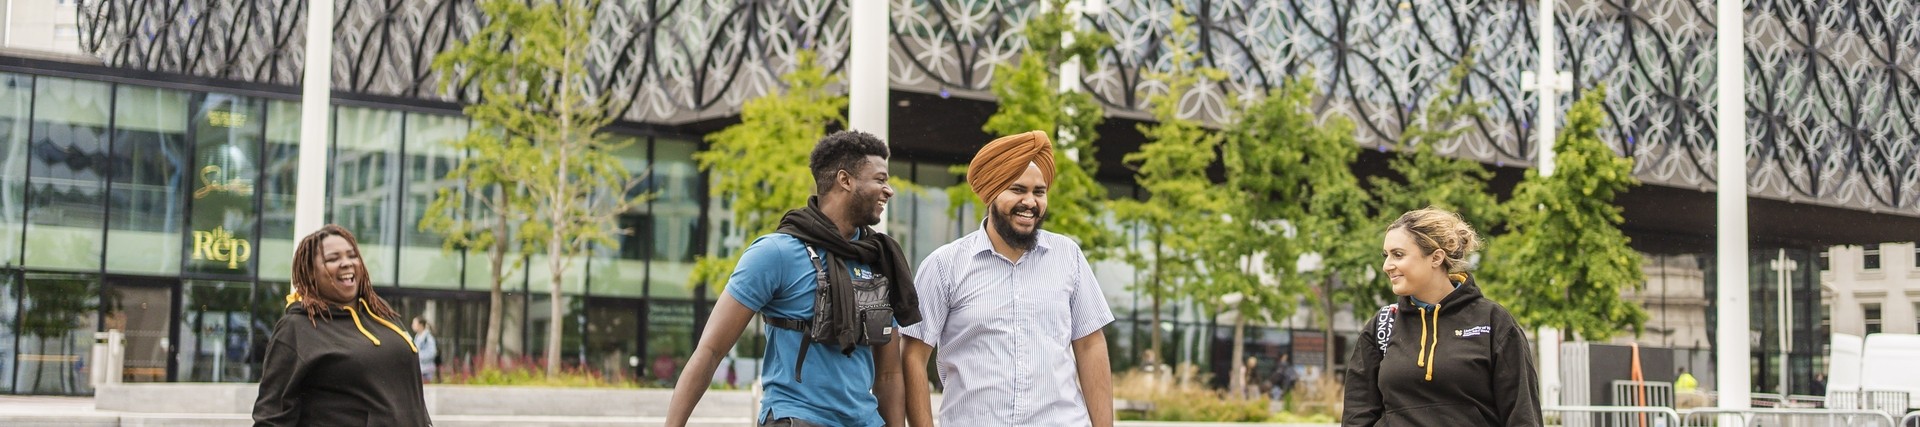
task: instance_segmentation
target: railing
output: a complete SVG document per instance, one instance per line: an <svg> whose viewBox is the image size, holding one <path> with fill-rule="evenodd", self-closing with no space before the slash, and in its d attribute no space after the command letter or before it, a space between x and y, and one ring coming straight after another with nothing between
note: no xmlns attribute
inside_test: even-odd
<svg viewBox="0 0 1920 427"><path fill-rule="evenodd" d="M1916 425L1920 425L1920 411L1914 411L1906 414L1900 419L1899 426L1903 427Z"/></svg>
<svg viewBox="0 0 1920 427"><path fill-rule="evenodd" d="M1880 412L1892 417L1899 416L1908 409L1910 402L1908 393L1903 391L1873 390L1837 390L1830 392L1827 402L1829 408L1844 409L1867 410Z"/></svg>
<svg viewBox="0 0 1920 427"><path fill-rule="evenodd" d="M1847 426L1867 426L1884 425L1890 427L1897 426L1892 416L1884 412L1868 410L1800 408L1763 408L1739 409L1697 408L1678 412L1682 421L1681 426L1702 426L1715 425L1714 419L1729 416L1738 417L1739 423L1732 426L1751 427L1759 425L1774 426L1804 425ZM1824 418L1827 422L1823 424L1811 424L1809 418ZM1756 418L1772 421L1764 424L1755 424ZM1870 423L1874 420L1884 421L1884 424ZM1709 415L1719 415L1722 417L1709 417Z"/></svg>
<svg viewBox="0 0 1920 427"><path fill-rule="evenodd" d="M1644 406L1549 406L1542 409L1543 414L1558 413L1572 413L1591 414L1591 416L1563 416L1561 424L1568 427L1583 427L1596 425L1595 418L1600 417L1607 426L1652 426L1657 427L1682 425L1682 418L1674 409L1666 407Z"/></svg>

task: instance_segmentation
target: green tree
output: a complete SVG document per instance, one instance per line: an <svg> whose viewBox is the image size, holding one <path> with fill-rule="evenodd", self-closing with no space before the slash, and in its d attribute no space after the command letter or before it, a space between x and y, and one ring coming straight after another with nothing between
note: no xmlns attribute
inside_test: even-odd
<svg viewBox="0 0 1920 427"><path fill-rule="evenodd" d="M1215 229L1227 239L1240 240L1231 253L1263 255L1260 274L1275 278L1275 283L1252 283L1237 292L1260 297L1243 303L1239 310L1258 319L1275 319L1291 316L1299 298L1316 290L1322 295L1331 294L1339 277L1348 282L1362 281L1367 270L1376 261L1377 237L1370 235L1373 226L1367 213L1367 195L1350 169L1359 152L1352 122L1335 115L1322 122L1310 109L1314 85L1310 79L1292 80L1246 106L1243 118L1229 128L1223 162L1228 170L1228 187L1235 191L1232 208L1243 225ZM1331 337L1332 299L1321 297L1316 307L1323 309L1321 326ZM1314 254L1321 262L1305 271L1295 271L1303 254ZM1241 359L1236 349L1236 364Z"/></svg>
<svg viewBox="0 0 1920 427"><path fill-rule="evenodd" d="M1479 231L1488 232L1499 227L1505 210L1487 186L1494 174L1478 161L1444 156L1434 151L1439 143L1467 135L1475 121L1483 120L1487 102L1472 99L1460 90L1470 73L1473 62L1470 53L1453 67L1416 118L1408 123L1395 147L1399 154L1388 161L1396 179L1378 176L1368 178L1374 193L1374 210L1380 215L1371 227L1370 243L1376 253L1385 226L1403 213L1432 206L1459 213ZM1368 308L1386 304L1392 294L1385 280L1351 280L1351 286L1330 289L1335 301L1354 306L1357 314L1370 315ZM1373 259L1369 269L1377 273L1377 259Z"/></svg>
<svg viewBox="0 0 1920 427"><path fill-rule="evenodd" d="M1617 155L1597 134L1606 121L1602 108L1604 87L1588 90L1568 111L1566 127L1555 137L1556 171L1552 176L1541 176L1537 170L1529 170L1506 205L1511 233L1491 240L1485 277L1487 293L1511 309L1522 325L1555 327L1592 340L1604 340L1627 327L1639 335L1648 316L1642 308L1621 296L1624 290L1641 288L1645 283L1641 255L1629 246L1629 240L1620 230L1622 208L1613 203L1617 195L1639 184L1632 174L1633 159Z"/></svg>
<svg viewBox="0 0 1920 427"><path fill-rule="evenodd" d="M1089 259L1096 260L1107 258L1121 245L1120 235L1101 223L1106 214L1106 189L1093 178L1099 166L1095 156L1096 127L1104 120L1104 108L1087 93L1076 91L1062 91L1058 68L1069 61L1078 60L1083 68L1093 68L1097 51L1113 43L1107 34L1074 30L1075 15L1065 12L1066 0L1048 0L1049 7L1026 22L1024 32L1026 43L1015 62L996 65L991 90L1000 101L996 112L982 128L989 135L1010 135L1035 130L1046 130L1053 141L1056 155L1063 158L1056 163L1055 182L1049 193L1049 230L1076 238ZM964 182L949 189L950 200L954 209L971 202L979 213L985 206ZM964 174L963 164L955 171Z"/></svg>
<svg viewBox="0 0 1920 427"><path fill-rule="evenodd" d="M818 63L812 51L801 51L796 58L795 69L781 77L786 89L784 93L771 93L749 101L743 106L741 122L706 136L711 148L695 154L699 167L713 178L711 196L730 202L734 227L749 238L774 232L786 211L803 205L814 192L813 178L807 163L811 150L829 127L845 126L844 109L849 101L845 96L831 92L827 86L839 80ZM701 256L692 271L691 286L712 285L722 290L743 251L743 246L722 257Z"/></svg>
<svg viewBox="0 0 1920 427"><path fill-rule="evenodd" d="M611 101L595 90L589 65L593 4L585 1L560 1L533 5L511 0L490 0L480 5L487 22L470 40L454 44L434 60L437 67L455 71L453 85L479 90L479 102L464 109L480 129L468 138L498 138L489 142L506 148L474 151L473 157L500 154L507 156L482 162L507 162L505 166L477 173L487 180L515 183L507 198L516 200L493 209L525 209L503 215L526 219L517 235L528 239L525 245L545 255L549 273L550 315L545 358L548 376L559 371L564 306L562 288L564 274L578 257L594 245L615 246L613 218L646 198L626 196L636 182L614 153L621 145L598 131L614 119ZM497 227L489 233L497 241L503 235Z"/></svg>
<svg viewBox="0 0 1920 427"><path fill-rule="evenodd" d="M1155 123L1139 127L1148 140L1137 152L1126 154L1122 160L1135 170L1136 182L1150 194L1145 201L1126 199L1113 201L1113 207L1118 218L1143 230L1150 247L1130 246L1123 251L1123 259L1131 265L1149 273L1146 282L1134 285L1150 297L1152 314L1149 362L1161 362L1161 306L1165 300L1182 296L1183 287L1204 279L1197 264L1206 247L1198 232L1219 224L1222 199L1206 170L1217 158L1216 151L1224 135L1205 128L1199 122L1179 116L1179 101L1204 81L1223 81L1227 75L1221 70L1200 66L1191 46L1196 45L1191 16L1177 10L1172 19L1172 34L1163 42L1170 56L1170 69L1147 72L1147 79L1163 84L1166 90L1147 97Z"/></svg>

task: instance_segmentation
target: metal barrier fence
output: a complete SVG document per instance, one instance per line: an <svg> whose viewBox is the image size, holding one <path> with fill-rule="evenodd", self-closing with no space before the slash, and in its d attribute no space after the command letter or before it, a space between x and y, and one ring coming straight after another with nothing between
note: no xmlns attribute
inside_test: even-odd
<svg viewBox="0 0 1920 427"><path fill-rule="evenodd" d="M1670 407L1637 406L1548 406L1542 408L1543 414L1561 413L1561 425L1568 427L1589 427L1598 425L1615 426L1675 427L1682 426L1680 414Z"/></svg>
<svg viewBox="0 0 1920 427"><path fill-rule="evenodd" d="M1763 408L1741 409L1697 408L1678 411L1682 426L1704 426L1717 425L1728 427L1728 424L1716 424L1715 420L1727 416L1738 417L1739 423L1730 426L1748 427L1839 426L1897 426L1892 416L1883 412L1870 410L1794 408Z"/></svg>
<svg viewBox="0 0 1920 427"><path fill-rule="evenodd" d="M1674 389L1672 383L1648 381L1637 382L1630 380L1616 380L1612 382L1612 403L1616 405L1623 405L1653 407L1675 407Z"/></svg>
<svg viewBox="0 0 1920 427"><path fill-rule="evenodd" d="M1910 402L1908 393L1903 391L1873 390L1836 390L1829 393L1826 403L1829 408L1842 409L1855 409L1877 411L1887 414L1891 417L1898 417L1909 409Z"/></svg>
<svg viewBox="0 0 1920 427"><path fill-rule="evenodd" d="M1901 419L1899 423L1901 427L1920 425L1920 411L1906 413Z"/></svg>

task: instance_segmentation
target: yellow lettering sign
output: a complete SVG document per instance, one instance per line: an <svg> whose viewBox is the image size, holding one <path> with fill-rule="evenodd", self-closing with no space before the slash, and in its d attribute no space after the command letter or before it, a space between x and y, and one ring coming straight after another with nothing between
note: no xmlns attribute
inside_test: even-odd
<svg viewBox="0 0 1920 427"><path fill-rule="evenodd" d="M217 227L211 231L193 231L193 248L192 259L208 261L225 262L228 269L238 269L241 263L247 262L251 255L251 247L250 242L242 238L237 238L222 227Z"/></svg>
<svg viewBox="0 0 1920 427"><path fill-rule="evenodd" d="M246 114L228 111L209 111L207 115L209 123L213 126L227 128L232 128L244 126L248 120L248 116Z"/></svg>
<svg viewBox="0 0 1920 427"><path fill-rule="evenodd" d="M200 176L203 186L197 189L193 193L195 199L201 199L215 191L223 191L242 196L251 196L254 189L250 179L239 177L233 177L223 181L219 175L222 170L218 165L209 165L202 168Z"/></svg>

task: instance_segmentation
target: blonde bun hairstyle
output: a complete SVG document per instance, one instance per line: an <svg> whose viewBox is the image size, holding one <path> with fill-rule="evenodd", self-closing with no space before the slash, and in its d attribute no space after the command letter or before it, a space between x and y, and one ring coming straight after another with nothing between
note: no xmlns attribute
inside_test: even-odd
<svg viewBox="0 0 1920 427"><path fill-rule="evenodd" d="M1407 212L1391 223L1387 230L1406 229L1421 250L1423 256L1430 255L1436 250L1445 250L1445 256L1440 267L1457 281L1464 281L1466 273L1474 268L1470 255L1480 249L1482 242L1477 232L1456 213L1432 207Z"/></svg>

